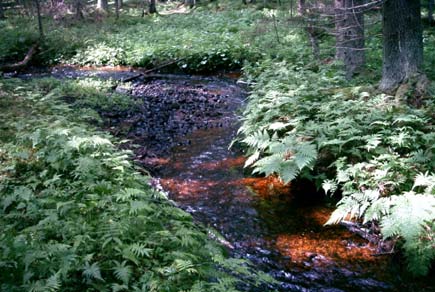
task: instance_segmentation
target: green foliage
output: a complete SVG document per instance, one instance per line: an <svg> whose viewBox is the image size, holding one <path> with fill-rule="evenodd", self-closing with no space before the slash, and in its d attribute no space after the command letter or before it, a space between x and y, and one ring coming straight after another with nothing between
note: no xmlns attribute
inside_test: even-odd
<svg viewBox="0 0 435 292"><path fill-rule="evenodd" d="M114 85L114 82L110 80L105 81L91 78L65 81L56 88L55 94L61 95L66 101L70 102L75 106L79 108L92 109L100 111L132 111L136 110L139 103L129 95L116 93L112 89Z"/></svg>
<svg viewBox="0 0 435 292"><path fill-rule="evenodd" d="M259 282L258 276L253 276L243 261L226 259L223 249L209 239L205 230L194 223L190 215L179 209L163 194L150 186L150 178L139 174L130 161L130 153L118 150L113 138L93 129L79 118L76 111L62 101L62 93L66 86L47 80L35 81L29 84L19 80L0 80L0 92L2 136L0 144L0 291L234 291L237 280L233 275L243 275L244 281ZM79 93L88 92L88 82Z"/></svg>
<svg viewBox="0 0 435 292"><path fill-rule="evenodd" d="M317 111L329 112L329 108L325 107L321 108L323 91L329 86L340 83L343 79L338 75L334 77L335 73L334 68L325 68L321 73L303 69L299 66L289 65L285 62L266 65L271 69L267 69L259 75L254 91L250 97L250 101L244 113L244 122L239 131L243 137L241 141L248 146L250 155L245 166L254 165L254 171L267 174L278 173L286 183L292 180L302 172L306 174L306 170L312 169L317 158L319 145L313 140L318 132L324 130L320 124L314 120ZM334 129L332 122L328 128L334 133L339 130Z"/></svg>
<svg viewBox="0 0 435 292"><path fill-rule="evenodd" d="M36 61L45 64L62 63L84 65L127 65L151 68L170 61L180 60L167 69L188 72L211 72L224 69L241 69L244 63L250 63L270 55L276 58L297 58L308 53L303 46L294 46L294 44L305 40L296 29L288 27L285 23L289 17L288 12L272 10L257 11L253 9L235 10L229 9L212 13L207 9L199 9L191 14L154 15L143 18L137 16L121 17L118 22L109 17L103 22L85 21L64 27L57 22L46 19L44 23L46 33L46 37ZM33 22L20 18L12 18L0 26L0 34L5 36L7 41L0 43L0 63L11 60L22 60L25 53L38 36ZM272 14L282 23L277 27L281 43L277 42Z"/></svg>
<svg viewBox="0 0 435 292"><path fill-rule="evenodd" d="M33 27L29 26L22 26L18 31L16 28L14 23L10 23L6 21L0 21L0 35L2 36L2 40L0 43L0 63L5 62L18 60L22 60L27 52L27 51L38 38L37 31Z"/></svg>
<svg viewBox="0 0 435 292"><path fill-rule="evenodd" d="M311 179L328 192L342 191L342 198L328 223L336 223L343 220L360 219L379 222L384 238L401 238L401 245L408 259L410 270L416 275L425 274L434 258L433 250L435 213L433 186L433 176L420 174L435 172L433 113L435 109L432 99L425 99L421 107L417 108L397 101L391 96L376 93L374 89L368 86L343 87L344 83L340 73L333 66L307 67L275 62L266 64L262 72L256 76L256 83L244 115L244 121L240 131L240 141L248 147L247 165L253 165L254 171L266 174L277 173L285 183L300 175Z"/></svg>

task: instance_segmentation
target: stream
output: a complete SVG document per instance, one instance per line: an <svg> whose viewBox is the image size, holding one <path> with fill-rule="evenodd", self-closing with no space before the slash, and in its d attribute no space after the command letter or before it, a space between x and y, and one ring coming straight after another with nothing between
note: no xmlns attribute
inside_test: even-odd
<svg viewBox="0 0 435 292"><path fill-rule="evenodd" d="M240 287L246 291L321 291L326 292L355 291L433 291L429 285L404 279L392 260L386 256L375 256L378 248L342 226L323 226L333 209L326 206L312 188L298 185L284 185L275 177L256 177L249 175L243 167L245 159L240 149L227 149L240 126L238 116L246 100L247 90L236 83L232 76L204 77L181 75L158 75L148 78L136 78L130 86L120 85L116 90L130 95L141 102L140 111L130 112L101 112L105 120L105 128L120 137L131 141L123 146L134 150L136 162L149 170L155 178L155 183L169 194L170 198L202 224L219 231L230 254L234 257L250 260L255 267L273 276L280 283L269 287ZM121 68L111 70L105 69L78 69L70 67L60 67L43 72L23 74L20 78L30 78L50 76L57 78L81 78L86 77L111 78L119 80L134 76L135 72Z"/></svg>

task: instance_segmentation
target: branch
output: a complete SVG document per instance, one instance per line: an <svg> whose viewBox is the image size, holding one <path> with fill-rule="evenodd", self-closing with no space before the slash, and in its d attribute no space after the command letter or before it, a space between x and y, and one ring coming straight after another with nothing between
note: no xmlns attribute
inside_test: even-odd
<svg viewBox="0 0 435 292"><path fill-rule="evenodd" d="M150 73L158 70L168 66L179 62L186 59L188 57L183 57L185 58L180 58L173 61L168 62L153 68L145 71L133 76L122 80L121 82L127 82L132 81L142 76L144 76Z"/></svg>
<svg viewBox="0 0 435 292"><path fill-rule="evenodd" d="M12 72L20 69L27 66L30 61L34 55L36 51L39 46L39 43L35 43L29 50L23 60L17 63L0 66L0 71L5 72Z"/></svg>
<svg viewBox="0 0 435 292"><path fill-rule="evenodd" d="M383 3L386 0L376 0L378 1L369 2L365 4L350 7L336 8L334 9L336 10L344 11L348 11L363 12L369 10Z"/></svg>

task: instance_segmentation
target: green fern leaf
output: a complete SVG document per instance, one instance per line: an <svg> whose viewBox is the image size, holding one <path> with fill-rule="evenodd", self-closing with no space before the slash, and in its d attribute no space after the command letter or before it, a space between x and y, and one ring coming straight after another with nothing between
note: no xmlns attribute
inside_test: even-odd
<svg viewBox="0 0 435 292"><path fill-rule="evenodd" d="M83 273L83 276L87 279L95 279L99 280L104 281L101 274L100 268L97 262L95 262L91 265L87 262L85 265Z"/></svg>
<svg viewBox="0 0 435 292"><path fill-rule="evenodd" d="M114 272L116 278L120 280L125 284L128 285L129 282L132 275L132 269L129 265L128 266L126 261L124 261L121 263L120 263L117 261L115 261L115 267L113 268Z"/></svg>

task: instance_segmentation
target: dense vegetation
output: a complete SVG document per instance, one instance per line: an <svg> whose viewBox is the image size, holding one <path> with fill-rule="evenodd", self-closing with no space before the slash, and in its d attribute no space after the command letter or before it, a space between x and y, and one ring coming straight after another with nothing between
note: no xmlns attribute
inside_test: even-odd
<svg viewBox="0 0 435 292"><path fill-rule="evenodd" d="M313 59L308 44L308 36L286 9L274 2L267 8L222 1L206 3L188 14L175 12L175 4L170 2L157 7L163 14L141 17L135 2L126 3L118 19L91 11L87 19L77 22L67 14L60 20L43 17L45 36L33 64L124 65L152 68L170 61L165 70L191 73L243 69L243 78L252 88L238 139L246 148L249 155L246 165L265 175L278 174L285 183L300 177L311 179L328 193L339 193L341 200L328 223L350 220L378 224L383 238L393 240L406 254L411 272L417 275L427 274L434 259L435 184L434 143L434 88L429 84L423 94L418 87L419 80L412 80L397 93L382 93L377 87L381 74L380 23L368 27L366 65L361 74L349 81L340 62L333 62L333 38L325 33L320 34L320 55ZM207 238L207 232L193 223L189 215L176 208L163 194L150 186L150 178L131 165L128 153L117 150L115 139L88 125L98 123L99 117L95 110L107 107L134 107L134 102L127 96L110 93L111 84L97 81L65 82L42 80L29 82L0 79L0 162L1 233L0 238L0 277L3 291L75 291L79 288L121 291L231 291L237 282L232 273L250 274L241 262L225 259L221 249ZM40 38L34 19L15 17L11 11L9 19L0 22L0 64L21 60L30 46ZM433 28L426 28L424 34L426 75L431 79L435 78L433 49L435 38ZM61 97L73 94L77 102L76 107L66 106ZM375 23L381 15L375 11L366 16Z"/></svg>
<svg viewBox="0 0 435 292"><path fill-rule="evenodd" d="M372 86L357 86L344 89L345 83L335 69L326 66L316 72L279 63L262 72L246 111L241 133L245 136L242 141L249 147L251 155L246 164L254 166L254 171L266 174L278 173L286 183L300 176L314 180L328 192L342 191L343 197L328 223L361 218L366 222L375 220L380 223L384 238L394 238L398 236L405 240L404 247L410 261L410 268L417 274L426 274L434 257L433 248L433 214L435 199L433 195L434 165L432 158L434 141L433 126L430 120L434 110L433 100L424 100L424 106L417 108L397 101L391 96L379 93Z"/></svg>

